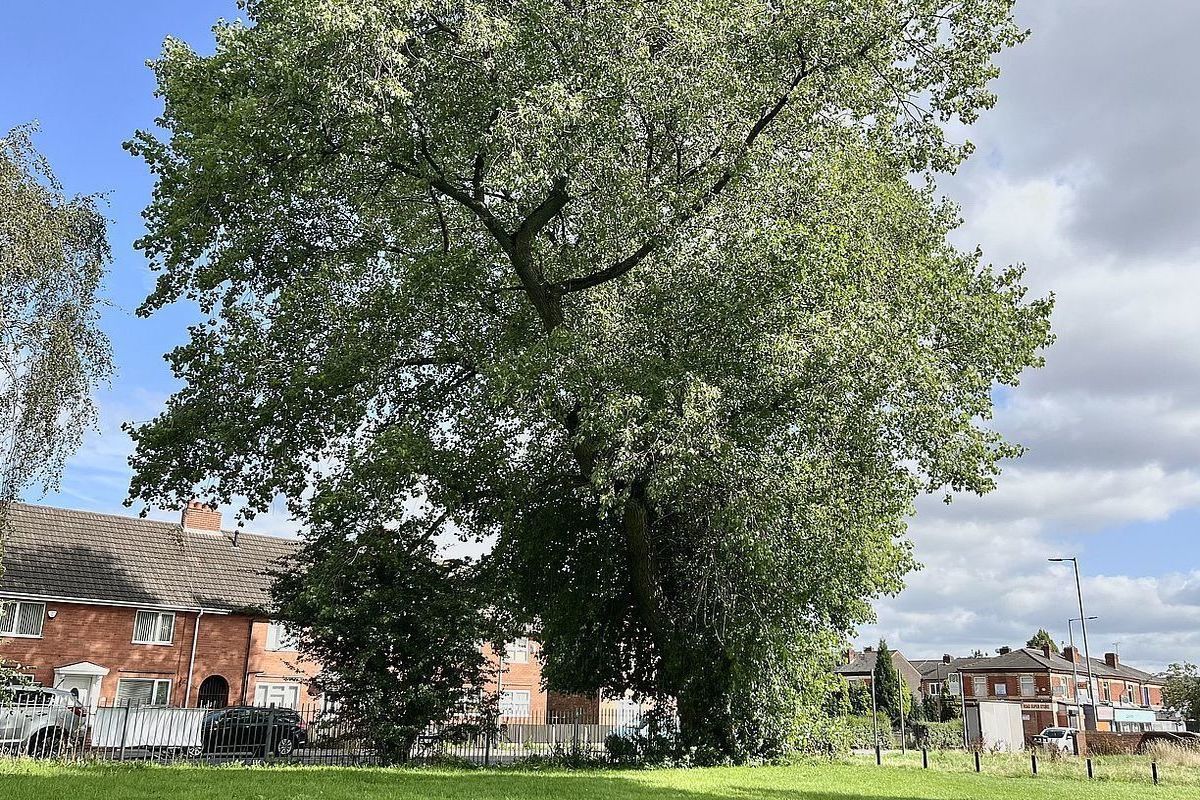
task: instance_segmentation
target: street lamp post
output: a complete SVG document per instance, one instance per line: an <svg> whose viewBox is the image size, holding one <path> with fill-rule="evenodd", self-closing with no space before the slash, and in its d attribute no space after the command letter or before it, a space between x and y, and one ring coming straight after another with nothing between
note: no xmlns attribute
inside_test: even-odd
<svg viewBox="0 0 1200 800"><path fill-rule="evenodd" d="M1074 657L1075 651L1075 646L1073 636L1073 622L1078 621L1085 621L1080 618L1072 618L1068 620L1069 636L1069 640L1072 651L1072 665L1073 677L1072 692L1075 702L1078 717L1077 722L1082 724L1083 718L1082 706L1079 701L1078 690L1078 677L1077 662ZM1091 616L1086 619L1092 620L1099 619L1095 616ZM1089 699L1090 697L1090 688L1089 690Z"/></svg>
<svg viewBox="0 0 1200 800"><path fill-rule="evenodd" d="M1086 622L1088 618L1084 610L1082 598L1079 564L1076 557L1049 558L1049 562L1065 562L1069 561L1073 564L1081 626L1088 674L1088 693L1089 703L1093 709L1093 714L1096 715L1096 695L1093 671L1087 634Z"/></svg>

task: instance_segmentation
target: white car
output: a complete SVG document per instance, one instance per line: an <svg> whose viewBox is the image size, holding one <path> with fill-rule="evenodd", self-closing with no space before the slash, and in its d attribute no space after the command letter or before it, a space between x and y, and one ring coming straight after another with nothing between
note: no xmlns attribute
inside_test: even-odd
<svg viewBox="0 0 1200 800"><path fill-rule="evenodd" d="M1039 734L1033 737L1033 745L1049 749L1056 749L1065 753L1075 753L1075 736L1078 729L1066 727L1047 727Z"/></svg>
<svg viewBox="0 0 1200 800"><path fill-rule="evenodd" d="M70 747L83 744L86 737L86 710L76 695L66 690L43 687L14 685L0 688L0 751L17 751L40 757L53 757Z"/></svg>

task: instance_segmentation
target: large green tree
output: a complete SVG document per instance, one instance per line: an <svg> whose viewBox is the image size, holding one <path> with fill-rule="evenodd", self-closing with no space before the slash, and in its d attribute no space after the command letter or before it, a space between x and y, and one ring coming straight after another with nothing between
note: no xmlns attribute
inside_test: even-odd
<svg viewBox="0 0 1200 800"><path fill-rule="evenodd" d="M1189 730L1200 730L1200 668L1189 662L1171 664L1166 672L1163 698L1164 706L1180 713L1188 724Z"/></svg>
<svg viewBox="0 0 1200 800"><path fill-rule="evenodd" d="M1026 647L1030 648L1039 649L1045 646L1049 647L1051 653L1057 654L1059 650L1058 646L1049 632L1044 629L1039 629L1026 643Z"/></svg>
<svg viewBox="0 0 1200 800"><path fill-rule="evenodd" d="M958 211L936 195L935 174L952 169L971 151L944 133L990 106L995 53L1020 40L1008 0L844 0L837 2L558 0L249 0L249 24L219 24L210 57L170 39L155 66L167 139L142 131L129 144L158 178L141 246L161 276L142 313L191 297L210 316L169 359L183 385L158 419L136 428L134 498L169 502L197 491L219 502L243 495L251 512L283 492L303 518L314 492L352 492L362 475L386 473L423 522L413 536L496 537L491 559L510 606L540 620L548 677L564 689L628 689L676 698L686 742L734 758L783 746L798 704L819 703L839 642L913 566L903 524L921 490L989 491L1001 460L1020 451L986 427L996 384L1014 384L1048 342L1049 301L1026 301L1019 269L994 269L946 243Z"/></svg>

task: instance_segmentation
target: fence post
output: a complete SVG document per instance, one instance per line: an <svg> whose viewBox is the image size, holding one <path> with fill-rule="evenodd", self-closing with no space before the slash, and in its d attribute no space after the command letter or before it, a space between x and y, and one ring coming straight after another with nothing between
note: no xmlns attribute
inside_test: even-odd
<svg viewBox="0 0 1200 800"><path fill-rule="evenodd" d="M128 724L129 720L130 705L126 703L124 710L120 748L119 751L119 760L124 762L126 755L126 748Z"/></svg>
<svg viewBox="0 0 1200 800"><path fill-rule="evenodd" d="M1159 778L1158 769L1156 761L1152 761L1151 766L1152 780L1154 785L1159 785Z"/></svg>
<svg viewBox="0 0 1200 800"><path fill-rule="evenodd" d="M276 733L275 728L277 716L277 712L276 708L273 704L270 708L268 716L267 733L264 756L267 761L275 761L275 743Z"/></svg>
<svg viewBox="0 0 1200 800"><path fill-rule="evenodd" d="M574 714L572 741L572 754L577 755L580 750L580 728L582 709L576 707Z"/></svg>
<svg viewBox="0 0 1200 800"><path fill-rule="evenodd" d="M1091 756L1086 759L1087 776L1089 780L1093 779L1093 762Z"/></svg>

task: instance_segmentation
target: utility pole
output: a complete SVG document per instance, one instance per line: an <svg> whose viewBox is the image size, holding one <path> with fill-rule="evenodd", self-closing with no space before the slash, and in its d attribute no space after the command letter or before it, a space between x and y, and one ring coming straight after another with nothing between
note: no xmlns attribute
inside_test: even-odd
<svg viewBox="0 0 1200 800"><path fill-rule="evenodd" d="M1079 564L1076 557L1049 558L1049 562L1065 562L1069 561L1073 564L1080 618L1088 677L1088 695L1089 703L1093 709L1093 718L1097 715L1096 687L1095 683L1087 633L1086 622L1088 618L1084 610L1082 597Z"/></svg>
<svg viewBox="0 0 1200 800"><path fill-rule="evenodd" d="M1069 641L1072 652L1072 672L1073 678L1072 693L1074 698L1078 717L1076 722L1083 724L1083 718L1082 705L1080 704L1078 690L1078 677L1077 662L1074 657L1076 653L1073 636L1073 622L1078 621L1083 621L1078 618L1072 618L1068 620L1069 636ZM1093 620L1098 619L1095 615L1087 619Z"/></svg>

